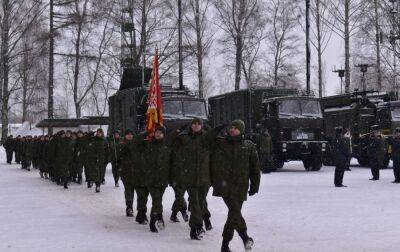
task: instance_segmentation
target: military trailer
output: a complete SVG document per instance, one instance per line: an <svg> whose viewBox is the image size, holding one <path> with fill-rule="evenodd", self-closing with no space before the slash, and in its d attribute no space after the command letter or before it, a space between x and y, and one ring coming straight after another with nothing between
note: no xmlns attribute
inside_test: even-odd
<svg viewBox="0 0 400 252"><path fill-rule="evenodd" d="M149 86L149 81L151 77L151 69L146 69L144 75L142 69L124 69L124 75L121 81L120 89L114 95L109 98L109 110L110 122L109 133L117 129L123 131L130 128L136 132L141 132L145 130L146 121L147 101ZM207 121L207 116L206 103L204 99L197 98L195 94L186 89L182 90L173 88L170 86L162 86L164 124L169 132L178 129L187 124L194 118L197 117ZM142 83L143 75L145 77Z"/></svg>
<svg viewBox="0 0 400 252"><path fill-rule="evenodd" d="M233 120L240 119L244 121L246 125L245 134L249 137L256 129L256 125L261 124L264 129L268 129L273 141L273 158L271 159L273 163L269 165L269 170L275 170L283 167L285 161L294 160L303 160L307 170L319 170L322 164L321 157L321 153L323 150L323 143L320 132L322 128L322 114L318 99L303 95L301 91L297 89L263 88L255 88L253 89L244 89L212 97L208 99L209 105L209 116L211 125L215 127L219 125L227 124ZM292 116L285 116L280 114L280 109L293 109ZM292 134L289 132L293 131L293 139L291 135L287 140L281 138L280 132L285 129L287 134ZM283 107L287 98L289 104L292 100L300 107ZM310 115L306 114L302 115L302 104L306 110L310 108ZM296 145L302 145L306 150L299 153ZM312 108L317 111L311 111ZM286 111L288 114L292 111ZM279 104L283 104L280 108ZM306 105L310 102L309 106Z"/></svg>
<svg viewBox="0 0 400 252"><path fill-rule="evenodd" d="M381 115L386 114L385 109L378 109L378 104L391 99L389 94L370 91L362 92L355 91L354 93L325 97L321 99L325 122L324 126L325 136L329 143L334 138L335 134L335 127L340 126L351 133L351 139L350 143L353 157L356 158L361 166L368 166L368 156L367 147L369 143L369 139L370 129L372 125L378 125L382 128L385 125L380 125L379 114L379 110L381 110ZM330 145L328 144L326 154L324 157L324 165L333 165L333 161L331 155ZM387 167L389 161L388 159L388 155L385 156L384 166ZM385 147L385 152L388 153L387 147Z"/></svg>

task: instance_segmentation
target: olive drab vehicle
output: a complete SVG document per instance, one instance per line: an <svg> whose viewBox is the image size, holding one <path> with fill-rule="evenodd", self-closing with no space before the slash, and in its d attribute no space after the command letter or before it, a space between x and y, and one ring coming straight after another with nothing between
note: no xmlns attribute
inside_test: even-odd
<svg viewBox="0 0 400 252"><path fill-rule="evenodd" d="M263 124L271 134L274 143L275 157L277 168L281 168L285 162L292 160L302 160L305 170L312 171L317 171L321 169L323 153L325 152L326 144L323 133L323 115L319 99L309 96L297 95L299 96L290 96L273 98L265 97L263 101L264 113L265 115Z"/></svg>
<svg viewBox="0 0 400 252"><path fill-rule="evenodd" d="M293 89L265 88L256 88L252 89L244 89L212 97L208 99L209 105L210 123L214 127L219 125L226 124L236 119L240 119L244 121L246 125L245 134L249 136L256 131L256 125L262 124L263 130L268 129L270 136L271 134L273 144L272 163L268 165L270 170L275 170L283 167L285 161L294 160L303 160L307 170L318 170L322 167L321 153L324 149L325 144L322 140L321 133L323 121L321 110L318 100L301 94L301 90ZM293 108L279 107L279 104L286 104L284 100L295 101L298 106L304 105L304 109L309 109L310 116L306 112L302 116L302 110L298 107ZM280 116L279 112L281 108L293 109L295 111L285 111L292 114L291 116ZM281 132L291 135L287 139L283 139ZM302 146L301 152L296 146ZM313 156L314 152L318 154Z"/></svg>
<svg viewBox="0 0 400 252"><path fill-rule="evenodd" d="M149 86L149 81L151 77L151 69L147 69L143 72L140 67L135 69L125 69L118 92L109 98L109 111L110 121L109 134L117 129L123 132L127 129L131 129L137 132L141 132L145 130L146 121L147 101ZM191 121L195 117L201 118L206 121L207 119L206 103L204 99L197 98L195 94L186 89L184 90L176 89L169 86L162 86L164 124L169 132L180 128ZM143 82L143 76L145 77Z"/></svg>
<svg viewBox="0 0 400 252"><path fill-rule="evenodd" d="M370 129L372 125L379 125L382 130L388 122L384 122L383 118L387 115L387 109L383 107L379 108L380 104L391 100L392 96L387 93L380 93L372 91L362 91L364 92L355 91L355 92L347 94L325 97L321 99L325 122L325 136L329 143L335 137L335 127L342 126L346 131L350 131L351 139L349 142L352 152L352 156L357 159L361 166L368 166L368 156L367 147L369 143L369 135L371 131ZM324 165L332 165L333 161L330 154L330 145L328 144L326 154L324 157ZM385 147L385 156L384 167L387 167L389 160L390 150L386 144ZM378 119L382 116L382 120Z"/></svg>

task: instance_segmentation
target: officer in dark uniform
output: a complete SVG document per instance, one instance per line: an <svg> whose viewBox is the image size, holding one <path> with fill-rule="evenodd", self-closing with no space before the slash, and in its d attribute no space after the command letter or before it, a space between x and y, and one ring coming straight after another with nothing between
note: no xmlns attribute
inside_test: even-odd
<svg viewBox="0 0 400 252"><path fill-rule="evenodd" d="M400 127L398 127L395 129L395 133L393 137L390 137L388 141L392 148L393 169L395 180L391 183L400 183Z"/></svg>
<svg viewBox="0 0 400 252"><path fill-rule="evenodd" d="M375 181L379 180L379 173L382 166L383 156L383 141L381 133L378 125L374 125L371 127L372 133L371 131L370 142L368 148L370 160L369 161L370 166L372 175L372 179L371 177L370 180Z"/></svg>
<svg viewBox="0 0 400 252"><path fill-rule="evenodd" d="M336 187L347 187L343 185L343 179L344 173L347 167L348 161L350 157L350 150L348 144L344 138L343 133L343 128L341 127L336 127L335 130L335 136L332 142L333 155L336 168L335 169L334 183Z"/></svg>

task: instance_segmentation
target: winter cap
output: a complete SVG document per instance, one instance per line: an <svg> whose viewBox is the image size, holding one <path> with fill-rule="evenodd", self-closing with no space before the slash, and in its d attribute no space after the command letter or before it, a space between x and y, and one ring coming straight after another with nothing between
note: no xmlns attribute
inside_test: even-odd
<svg viewBox="0 0 400 252"><path fill-rule="evenodd" d="M193 118L191 122L191 125L195 124L196 123L197 123L201 125L203 125L203 120L200 118Z"/></svg>
<svg viewBox="0 0 400 252"><path fill-rule="evenodd" d="M400 127L396 127L395 131L396 133L400 133Z"/></svg>
<svg viewBox="0 0 400 252"><path fill-rule="evenodd" d="M235 120L231 122L231 126L232 126L239 130L241 134L243 134L245 129L245 124L242 120L238 119L236 120Z"/></svg>
<svg viewBox="0 0 400 252"><path fill-rule="evenodd" d="M130 129L126 129L125 131L125 135L132 134L133 135L134 134L132 130Z"/></svg>
<svg viewBox="0 0 400 252"><path fill-rule="evenodd" d="M98 132L104 133L103 130L104 129L99 128L95 131Z"/></svg>
<svg viewBox="0 0 400 252"><path fill-rule="evenodd" d="M160 125L161 126L157 126L155 130L156 131L161 131L165 136L166 132L166 128L164 126Z"/></svg>

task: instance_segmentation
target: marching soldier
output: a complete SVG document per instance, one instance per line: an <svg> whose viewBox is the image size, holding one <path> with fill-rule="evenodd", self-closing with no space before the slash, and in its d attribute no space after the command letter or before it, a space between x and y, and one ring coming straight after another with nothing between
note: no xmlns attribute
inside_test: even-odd
<svg viewBox="0 0 400 252"><path fill-rule="evenodd" d="M400 183L400 129L398 126L395 130L395 133L393 138L389 138L389 143L392 147L393 170L395 180L391 183Z"/></svg>
<svg viewBox="0 0 400 252"><path fill-rule="evenodd" d="M78 180L77 181L78 184L82 184L83 163L83 160L82 160L84 156L83 154L86 147L85 144L85 140L84 135L82 131L78 131L77 133L77 137L75 141L74 148L74 156L76 168L75 172Z"/></svg>
<svg viewBox="0 0 400 252"><path fill-rule="evenodd" d="M94 182L96 186L95 192L98 193L100 192L100 186L102 182L103 184L104 179L107 161L107 143L104 137L104 132L100 127L96 132L95 137L89 141L88 147L88 152L85 156L87 160L87 167L88 169L87 174L89 178L88 187L89 189L92 185Z"/></svg>
<svg viewBox="0 0 400 252"><path fill-rule="evenodd" d="M12 135L9 135L3 144L4 149L5 147L6 155L6 159L8 164L10 164L12 163L13 153L15 149L15 142Z"/></svg>
<svg viewBox="0 0 400 252"><path fill-rule="evenodd" d="M109 152L108 156L112 165L112 172L115 184L115 187L119 187L119 180L120 176L119 171L119 164L118 162L121 149L120 138L120 133L119 131L115 131L113 136L109 139Z"/></svg>
<svg viewBox="0 0 400 252"><path fill-rule="evenodd" d="M229 131L229 135L225 137L217 137L215 141L215 146L213 150L211 166L212 168L213 196L222 197L228 209L228 217L223 230L223 240L221 248L221 252L226 252L230 251L229 244L233 237L235 229L237 231L242 240L246 250L251 249L255 241L248 236L246 223L242 215L241 210L244 202L247 198L247 192L251 197L258 192L260 181L260 167L256 148L251 141L244 140L243 136L245 125L243 121L239 120L235 120L231 124Z"/></svg>
<svg viewBox="0 0 400 252"><path fill-rule="evenodd" d="M350 150L346 141L343 135L343 128L341 127L336 127L335 130L336 135L332 142L332 147L334 160L336 168L335 167L334 185L337 187L346 187L343 183L343 178L350 156Z"/></svg>
<svg viewBox="0 0 400 252"><path fill-rule="evenodd" d="M71 132L67 131L66 133L62 131L60 134L60 138L56 141L55 150L55 164L57 172L58 180L59 180L61 185L63 185L65 189L68 189L68 181L70 177L70 167L72 163L73 157L73 149L71 136Z"/></svg>
<svg viewBox="0 0 400 252"><path fill-rule="evenodd" d="M383 158L383 141L381 133L379 130L379 125L375 125L371 127L372 133L370 138L370 142L368 148L370 155L369 154L370 159L369 162L371 170L372 176L373 177L369 180L375 181L379 180L380 170L382 166Z"/></svg>
<svg viewBox="0 0 400 252"><path fill-rule="evenodd" d="M174 142L173 169L176 169L171 183L176 185L180 188L186 188L189 195L189 211L191 212L189 221L189 225L191 229L190 234L191 239L196 240L201 240L204 234L203 224L203 220L207 229L211 229L210 215L207 209L207 204L206 199L211 182L210 175L210 164L209 137L207 133L203 128L203 120L196 118L192 120L189 129L179 133L176 140Z"/></svg>
<svg viewBox="0 0 400 252"><path fill-rule="evenodd" d="M19 134L15 140L15 162L18 164L20 164L21 160L21 137Z"/></svg>
<svg viewBox="0 0 400 252"><path fill-rule="evenodd" d="M143 164L147 173L147 187L152 199L152 206L150 218L150 228L151 232L158 232L157 227L162 230L165 226L163 218L163 209L162 200L165 190L168 185L169 181L171 165L171 149L167 146L165 141L166 131L165 127L160 126L156 128L153 139L147 141L143 155L144 160Z"/></svg>
<svg viewBox="0 0 400 252"><path fill-rule="evenodd" d="M133 217L133 211L134 189L133 172L134 166L141 165L141 157L137 153L135 144L133 131L128 128L125 132L125 136L123 141L121 143L121 152L119 161L120 165L120 172L122 183L123 181L126 207L126 217Z"/></svg>

